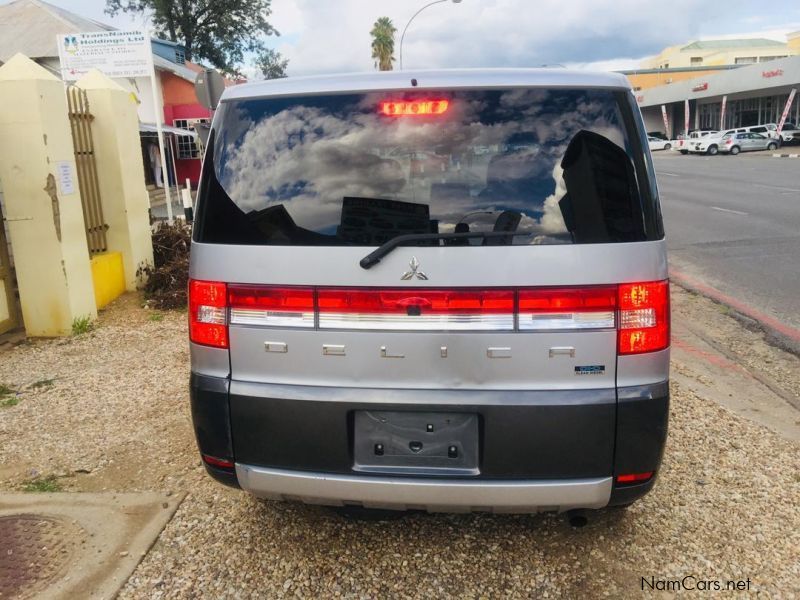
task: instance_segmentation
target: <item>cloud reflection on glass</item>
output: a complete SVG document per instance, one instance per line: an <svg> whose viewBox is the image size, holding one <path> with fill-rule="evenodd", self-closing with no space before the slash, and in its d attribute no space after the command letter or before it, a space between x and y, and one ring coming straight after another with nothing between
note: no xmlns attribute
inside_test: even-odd
<svg viewBox="0 0 800 600"><path fill-rule="evenodd" d="M619 160L628 161L626 139L616 98L611 92L599 90L514 89L510 90L452 91L442 94L427 93L427 97L447 97L450 101L447 112L440 115L383 116L378 105L387 98L403 100L425 98L426 92L388 94L384 93L244 100L222 106L220 135L213 147L214 170L223 190L235 207L268 236L283 228L280 237L263 243L292 243L293 230L314 233L301 239L317 245L372 245L404 233L470 231L511 231L528 234L513 238L515 244L575 242L565 224L562 200L567 192L561 162L570 143L581 130L597 134L620 149ZM289 222L292 231L276 224Z"/></svg>

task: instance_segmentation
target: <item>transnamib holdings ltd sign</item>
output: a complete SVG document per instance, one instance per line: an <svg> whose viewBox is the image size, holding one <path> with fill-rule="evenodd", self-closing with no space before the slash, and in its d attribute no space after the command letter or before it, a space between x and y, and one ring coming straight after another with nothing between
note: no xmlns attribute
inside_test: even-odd
<svg viewBox="0 0 800 600"><path fill-rule="evenodd" d="M151 72L152 51L149 36L142 30L129 30L127 31L107 31L59 34L57 38L62 79L66 81L77 80L93 68L99 70L107 76L113 78L125 78L149 76Z"/></svg>

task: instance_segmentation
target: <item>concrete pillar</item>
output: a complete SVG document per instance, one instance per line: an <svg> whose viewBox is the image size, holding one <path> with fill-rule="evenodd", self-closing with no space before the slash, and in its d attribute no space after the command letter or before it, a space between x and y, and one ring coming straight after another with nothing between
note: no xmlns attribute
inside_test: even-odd
<svg viewBox="0 0 800 600"><path fill-rule="evenodd" d="M77 86L86 90L90 111L94 118L91 126L104 218L109 227L106 234L109 252L121 252L123 260L126 289L133 291L137 288L137 269L145 263L153 265L153 254L149 215L149 198L146 188L140 141L137 105L126 90L97 70L92 70L77 82Z"/></svg>
<svg viewBox="0 0 800 600"><path fill-rule="evenodd" d="M3 183L4 199L25 327L30 336L53 336L70 334L74 318L97 317L86 236L63 82L20 53L0 67L0 177Z"/></svg>

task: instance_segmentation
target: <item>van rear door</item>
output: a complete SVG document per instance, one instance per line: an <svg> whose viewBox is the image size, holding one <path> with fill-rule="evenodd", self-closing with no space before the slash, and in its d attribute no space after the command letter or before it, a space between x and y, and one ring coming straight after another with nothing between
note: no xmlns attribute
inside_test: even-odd
<svg viewBox="0 0 800 600"><path fill-rule="evenodd" d="M216 116L205 161L192 258L193 277L225 282L228 287L231 375L233 380L277 384L373 388L500 390L614 389L618 344L620 284L649 282L665 271L662 245L648 242L662 238L655 194L645 160L644 139L626 90L521 88L502 90L429 90L246 99L222 103ZM383 244L402 236L405 241L366 269L361 262Z"/></svg>

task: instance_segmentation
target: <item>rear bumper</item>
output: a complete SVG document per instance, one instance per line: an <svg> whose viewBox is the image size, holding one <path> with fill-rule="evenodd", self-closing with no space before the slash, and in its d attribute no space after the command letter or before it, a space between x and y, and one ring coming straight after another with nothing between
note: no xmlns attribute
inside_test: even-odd
<svg viewBox="0 0 800 600"><path fill-rule="evenodd" d="M315 504L337 505L357 505L369 508L412 509L453 512L468 511L522 512L561 511L577 508L601 508L608 504L612 488L612 477L585 479L541 481L526 481L444 480L440 479L334 475L263 468L237 464L236 473L242 488L259 497L283 500L298 500Z"/></svg>
<svg viewBox="0 0 800 600"><path fill-rule="evenodd" d="M523 512L588 508L630 503L648 492L655 481L623 488L612 485L615 474L658 471L667 433L669 393L667 383L607 390L553 391L531 392L440 390L385 390L252 384L193 374L191 382L192 413L200 453L236 462L236 469L227 471L205 466L211 476L225 484L239 486L260 497L294 499L323 504L359 504L372 507L423 508L430 510L498 510ZM441 477L366 475L353 471L353 412L366 409L424 411L475 412L480 418L480 474L474 477Z"/></svg>

